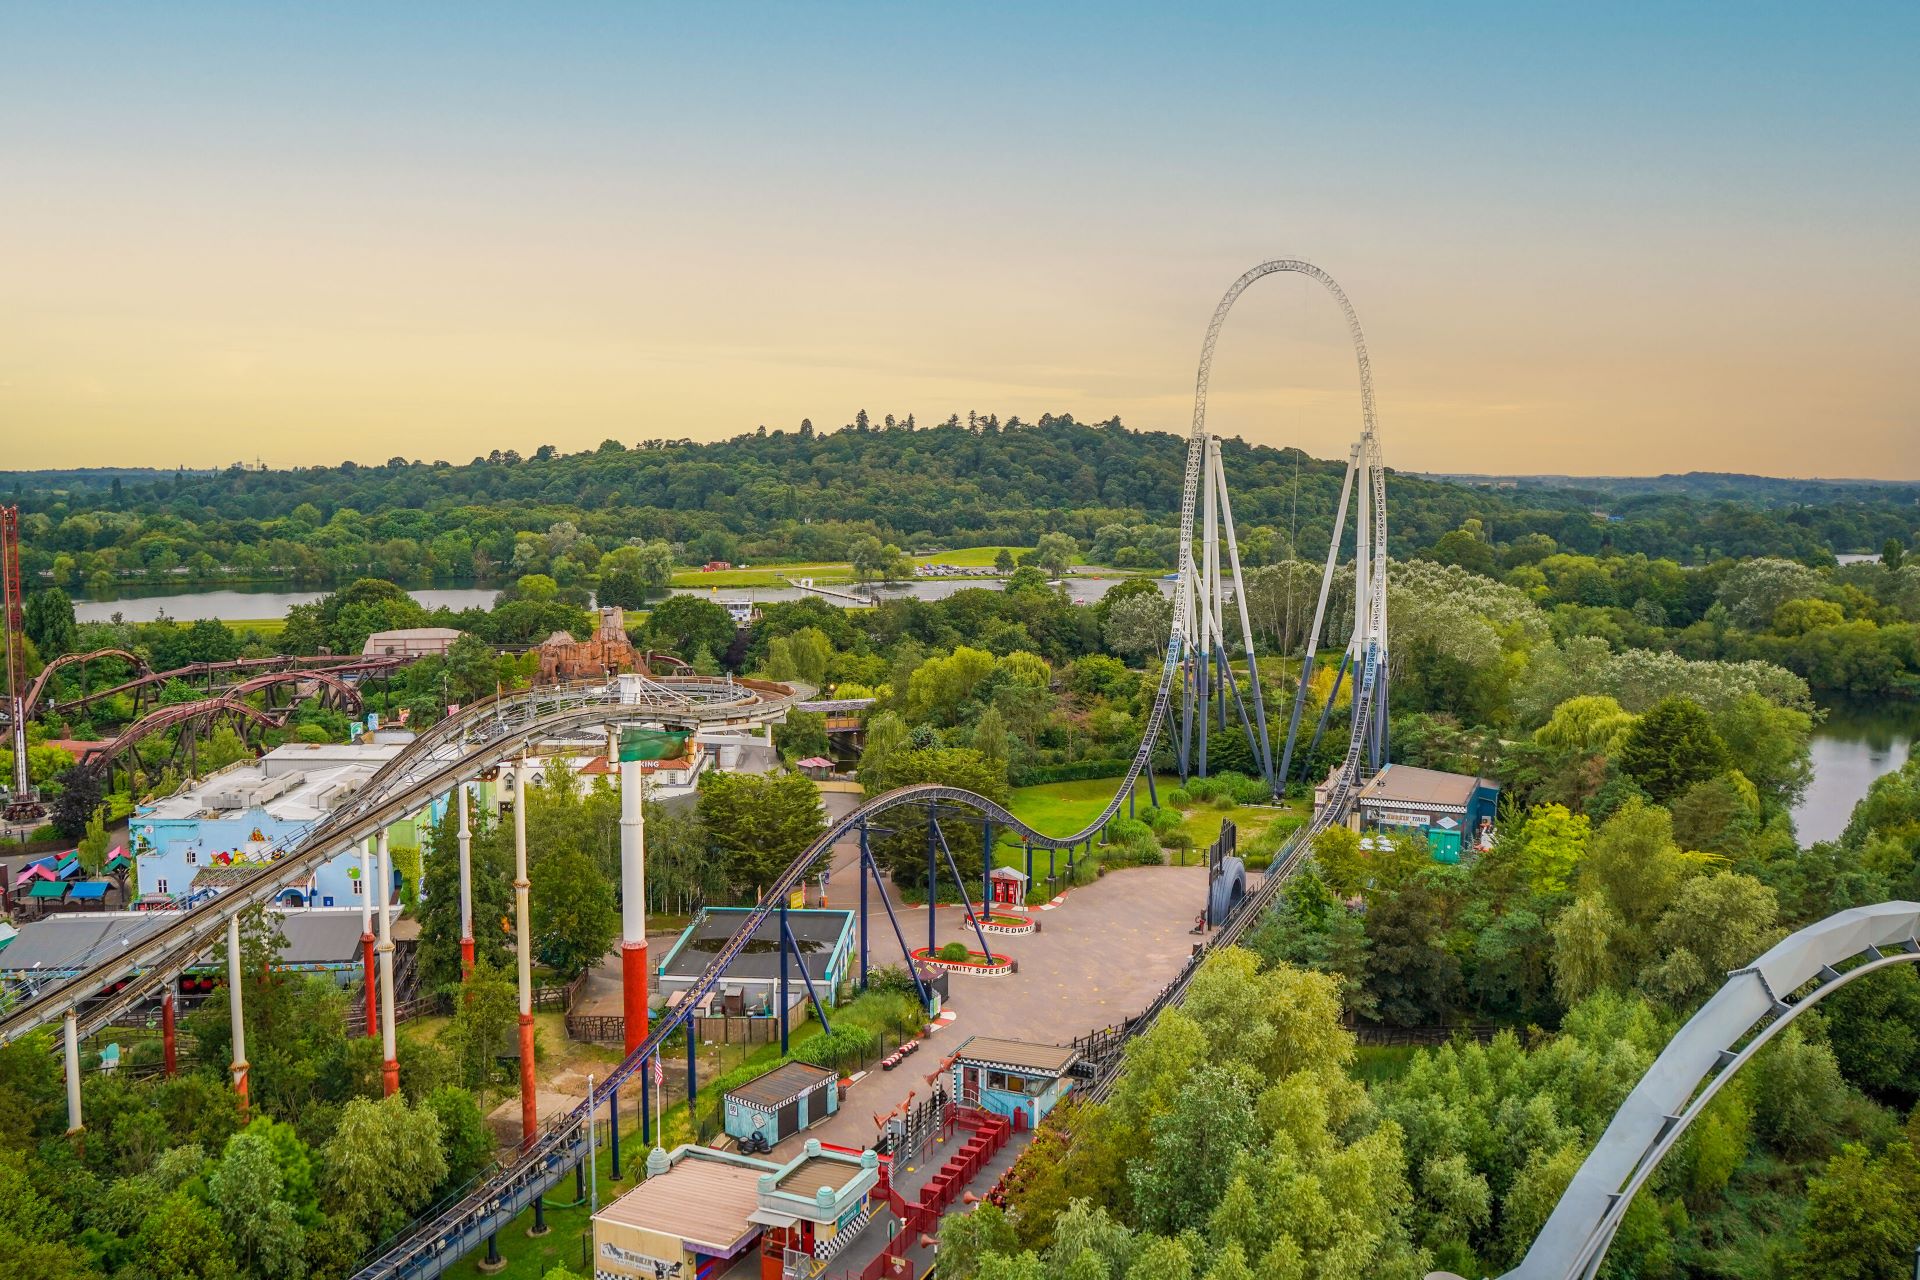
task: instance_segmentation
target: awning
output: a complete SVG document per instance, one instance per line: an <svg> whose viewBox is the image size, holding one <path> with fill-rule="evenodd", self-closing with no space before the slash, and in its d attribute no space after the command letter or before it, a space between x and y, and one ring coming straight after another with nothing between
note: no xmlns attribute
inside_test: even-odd
<svg viewBox="0 0 1920 1280"><path fill-rule="evenodd" d="M58 879L65 880L70 879L80 874L82 869L77 857L71 857L55 868L53 874Z"/></svg>
<svg viewBox="0 0 1920 1280"><path fill-rule="evenodd" d="M28 892L28 897L34 899L62 899L67 893L70 886L62 881L37 881Z"/></svg>
<svg viewBox="0 0 1920 1280"><path fill-rule="evenodd" d="M132 859L123 852L108 861L104 868L105 872L110 874L122 871L131 871L134 865Z"/></svg>
<svg viewBox="0 0 1920 1280"><path fill-rule="evenodd" d="M16 878L16 888L23 886L33 880L47 881L53 879L53 873L46 865L34 864L23 869Z"/></svg>
<svg viewBox="0 0 1920 1280"><path fill-rule="evenodd" d="M761 1207L747 1215L747 1221L759 1225L778 1228L789 1228L796 1225L801 1220L796 1216Z"/></svg>
<svg viewBox="0 0 1920 1280"><path fill-rule="evenodd" d="M95 881L78 882L71 885L69 896L70 900L92 900L103 899L109 886L105 882Z"/></svg>

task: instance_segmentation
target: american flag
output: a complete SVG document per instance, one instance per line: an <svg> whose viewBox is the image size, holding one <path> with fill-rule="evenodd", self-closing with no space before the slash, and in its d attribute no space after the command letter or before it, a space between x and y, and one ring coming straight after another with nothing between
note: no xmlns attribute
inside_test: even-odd
<svg viewBox="0 0 1920 1280"><path fill-rule="evenodd" d="M664 1087L665 1073L660 1059L657 1054L651 1060L651 1070L653 1083L656 1088Z"/></svg>

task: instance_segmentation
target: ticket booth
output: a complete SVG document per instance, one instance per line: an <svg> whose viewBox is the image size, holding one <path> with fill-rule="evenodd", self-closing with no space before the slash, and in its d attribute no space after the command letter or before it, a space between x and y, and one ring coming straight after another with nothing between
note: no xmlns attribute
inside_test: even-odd
<svg viewBox="0 0 1920 1280"><path fill-rule="evenodd" d="M1027 890L1028 878L1022 871L1011 867L995 867L990 874L990 884L992 895L992 907L1017 907L1024 904Z"/></svg>

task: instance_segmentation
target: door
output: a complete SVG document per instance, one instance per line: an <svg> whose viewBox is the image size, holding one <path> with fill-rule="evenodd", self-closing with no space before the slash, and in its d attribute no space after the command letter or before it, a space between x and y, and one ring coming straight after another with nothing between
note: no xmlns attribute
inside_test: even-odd
<svg viewBox="0 0 1920 1280"><path fill-rule="evenodd" d="M797 1131L799 1124L799 1098L795 1099L781 1106L776 1116L776 1141L783 1139Z"/></svg>

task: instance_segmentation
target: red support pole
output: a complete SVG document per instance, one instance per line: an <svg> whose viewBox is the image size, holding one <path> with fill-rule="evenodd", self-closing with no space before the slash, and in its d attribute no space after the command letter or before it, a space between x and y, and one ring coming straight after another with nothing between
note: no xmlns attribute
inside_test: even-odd
<svg viewBox="0 0 1920 1280"><path fill-rule="evenodd" d="M365 1033L369 1038L378 1034L377 983L375 968L375 939L371 932L362 934L363 980L366 994L365 1003Z"/></svg>
<svg viewBox="0 0 1920 1280"><path fill-rule="evenodd" d="M647 945L644 939L637 942L627 941L622 943L622 976L625 1052L631 1054L646 1040L649 1030L648 978Z"/></svg>
<svg viewBox="0 0 1920 1280"><path fill-rule="evenodd" d="M162 1009L163 1057L165 1076L170 1079L176 1076L176 1042L175 996L170 988L163 997Z"/></svg>
<svg viewBox="0 0 1920 1280"><path fill-rule="evenodd" d="M537 1129L537 1112L533 1017L531 1013L521 1013L519 1030L520 1044L523 1145L530 1143Z"/></svg>
<svg viewBox="0 0 1920 1280"><path fill-rule="evenodd" d="M475 960L475 941L470 935L460 939L462 983L470 980L473 971Z"/></svg>

